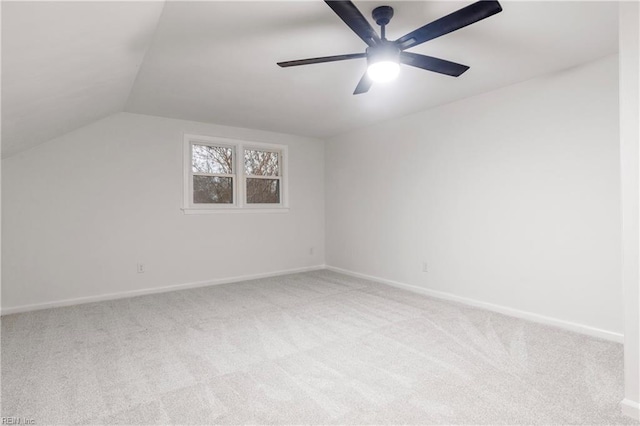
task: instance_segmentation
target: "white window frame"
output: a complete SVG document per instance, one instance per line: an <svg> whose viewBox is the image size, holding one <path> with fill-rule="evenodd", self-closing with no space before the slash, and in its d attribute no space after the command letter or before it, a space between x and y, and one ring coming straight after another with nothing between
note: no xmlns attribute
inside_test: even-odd
<svg viewBox="0 0 640 426"><path fill-rule="evenodd" d="M185 214L207 214L228 212L283 213L288 212L288 150L286 145L273 144L233 139L190 134L185 134L183 144L183 205L182 209ZM233 149L234 173L230 175L216 174L214 175L232 177L233 181L233 204L199 204L193 203L193 190L192 145L203 145L229 147ZM259 177L245 174L244 159L244 149L275 152L279 153L279 176ZM266 178L279 180L280 204L270 203L260 204L246 202L246 178Z"/></svg>

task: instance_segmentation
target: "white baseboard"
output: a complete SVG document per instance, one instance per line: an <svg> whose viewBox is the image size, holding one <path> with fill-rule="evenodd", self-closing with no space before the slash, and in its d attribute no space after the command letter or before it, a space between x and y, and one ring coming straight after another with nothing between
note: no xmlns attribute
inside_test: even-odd
<svg viewBox="0 0 640 426"><path fill-rule="evenodd" d="M620 404L623 414L636 420L640 420L640 403L628 399L624 399Z"/></svg>
<svg viewBox="0 0 640 426"><path fill-rule="evenodd" d="M132 297L214 285L224 284L242 281L324 269L374 281L410 291L428 296L460 303L547 325L555 326L563 329L612 341L623 343L623 334L614 332L520 310L464 297L445 292L437 291L417 286L377 277L335 267L322 265L313 266L258 274L239 276L180 284L161 287L135 290L69 299L12 307L2 308L0 315L6 315L37 310ZM621 403L624 408L632 411L636 409L631 401L625 405L626 400Z"/></svg>
<svg viewBox="0 0 640 426"><path fill-rule="evenodd" d="M265 273L232 277L217 279L179 284L161 287L143 289L76 298L12 307L2 308L0 315L3 315L67 306L110 300L160 293L193 288L224 284L236 282L284 275L289 274L325 269L325 265L317 265L313 266Z"/></svg>
<svg viewBox="0 0 640 426"><path fill-rule="evenodd" d="M456 302L523 319L538 323L544 324L587 335L603 339L620 343L624 342L623 334L551 317L494 304L460 296L450 293L433 290L417 286L386 279L368 275L327 265L326 269L360 278L366 279L432 297Z"/></svg>

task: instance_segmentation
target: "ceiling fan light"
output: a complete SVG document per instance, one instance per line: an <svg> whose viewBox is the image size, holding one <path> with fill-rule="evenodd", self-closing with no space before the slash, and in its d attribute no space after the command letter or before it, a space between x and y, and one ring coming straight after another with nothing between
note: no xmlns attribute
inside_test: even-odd
<svg viewBox="0 0 640 426"><path fill-rule="evenodd" d="M394 80L398 76L400 68L398 62L386 60L384 61L380 61L369 64L367 71L368 76L375 82L381 83L390 81Z"/></svg>

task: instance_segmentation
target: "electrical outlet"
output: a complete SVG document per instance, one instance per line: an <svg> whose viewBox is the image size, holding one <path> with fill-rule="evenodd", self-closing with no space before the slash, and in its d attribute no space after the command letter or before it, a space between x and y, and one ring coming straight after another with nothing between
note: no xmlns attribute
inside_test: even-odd
<svg viewBox="0 0 640 426"><path fill-rule="evenodd" d="M145 271L145 265L141 263L138 263L137 266L137 273L144 273Z"/></svg>
<svg viewBox="0 0 640 426"><path fill-rule="evenodd" d="M427 262L423 262L422 267L422 271L424 272L428 272L428 266Z"/></svg>
<svg viewBox="0 0 640 426"><path fill-rule="evenodd" d="M309 255L314 255L315 249L314 247L310 247L309 251Z"/></svg>

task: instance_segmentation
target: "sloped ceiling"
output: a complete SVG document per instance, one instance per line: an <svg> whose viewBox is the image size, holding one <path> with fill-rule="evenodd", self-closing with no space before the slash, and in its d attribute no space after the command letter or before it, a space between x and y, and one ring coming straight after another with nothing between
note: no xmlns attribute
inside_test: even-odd
<svg viewBox="0 0 640 426"><path fill-rule="evenodd" d="M284 69L275 66L277 61L363 51L364 45L322 1L199 2L169 1L164 4L152 2L66 3L3 3L2 54L3 156L25 149L117 111L125 111L325 138L378 121L401 116L591 61L617 52L617 4L613 2L502 2L504 12L411 50L469 65L471 69L458 79L403 66L399 79L389 84L374 86L368 94L356 96L351 94L367 65L364 59ZM396 13L387 30L390 40L472 2L355 1L366 17L378 4L392 4Z"/></svg>
<svg viewBox="0 0 640 426"><path fill-rule="evenodd" d="M163 5L157 2L10 2L2 1L2 157L31 147L122 110L126 103L144 55L151 42Z"/></svg>

